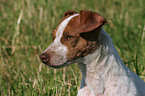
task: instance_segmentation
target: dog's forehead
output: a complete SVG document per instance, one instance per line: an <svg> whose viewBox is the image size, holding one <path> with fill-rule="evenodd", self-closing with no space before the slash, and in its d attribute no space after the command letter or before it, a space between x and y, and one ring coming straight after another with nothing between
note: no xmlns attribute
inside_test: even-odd
<svg viewBox="0 0 145 96"><path fill-rule="evenodd" d="M59 41L60 40L60 36L61 38L64 31L68 25L71 20L75 17L79 15L80 14L75 14L73 15L72 15L62 20L57 27L53 32L53 36L55 37L59 37ZM72 24L70 25L74 25L76 24Z"/></svg>
<svg viewBox="0 0 145 96"><path fill-rule="evenodd" d="M80 15L79 15L75 17L70 20L65 28L64 32L66 32L68 34L74 36L72 35L77 35L79 30L78 30L80 26Z"/></svg>

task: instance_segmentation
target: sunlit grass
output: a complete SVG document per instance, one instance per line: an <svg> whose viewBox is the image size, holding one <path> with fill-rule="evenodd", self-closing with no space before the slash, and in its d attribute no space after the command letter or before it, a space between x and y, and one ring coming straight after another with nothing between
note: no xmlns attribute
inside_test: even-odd
<svg viewBox="0 0 145 96"><path fill-rule="evenodd" d="M61 69L55 70L44 65L40 62L39 56L48 46L52 41L51 33L61 19L65 11L72 10L79 12L79 10L89 10L101 13L107 20L108 22L104 27L104 28L113 40L116 47L122 59L129 68L140 76L145 81L145 58L145 44L144 40L145 30L145 6L144 8L145 0L122 0L124 1L118 0L83 0L85 1L77 0L16 0L1 0L0 3L0 72L0 93L2 96L9 95L18 95L33 96L37 95L62 96L75 96L79 87L81 76L78 66L75 64Z"/></svg>

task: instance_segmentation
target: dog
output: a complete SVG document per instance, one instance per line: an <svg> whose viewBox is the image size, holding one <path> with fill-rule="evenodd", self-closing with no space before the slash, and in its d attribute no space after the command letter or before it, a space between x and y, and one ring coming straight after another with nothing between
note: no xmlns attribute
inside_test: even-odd
<svg viewBox="0 0 145 96"><path fill-rule="evenodd" d="M124 65L119 55L112 42L112 40L107 34L104 30L102 26L106 24L107 23L105 18L99 14L98 13L89 11L81 10L79 14L74 11L69 11L65 12L63 18L60 22L56 28L52 33L54 42L40 55L40 58L43 63L51 67L55 68L59 68L78 62L79 65L82 73L82 80L80 85L80 89L78 92L77 96L145 96L145 85L144 81L140 78L127 67Z"/></svg>

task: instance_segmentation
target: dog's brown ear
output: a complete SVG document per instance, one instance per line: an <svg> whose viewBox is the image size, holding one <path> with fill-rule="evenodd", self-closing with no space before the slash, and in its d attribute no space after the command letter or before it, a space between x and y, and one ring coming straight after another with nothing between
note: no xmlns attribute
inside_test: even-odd
<svg viewBox="0 0 145 96"><path fill-rule="evenodd" d="M107 23L107 22L104 17L97 13L89 11L85 11L81 10L80 13L80 24L79 33L88 32L89 32L96 29L97 28L98 28Z"/></svg>
<svg viewBox="0 0 145 96"><path fill-rule="evenodd" d="M76 14L76 12L72 10L65 12L63 16L63 18L67 16L69 16L75 14Z"/></svg>

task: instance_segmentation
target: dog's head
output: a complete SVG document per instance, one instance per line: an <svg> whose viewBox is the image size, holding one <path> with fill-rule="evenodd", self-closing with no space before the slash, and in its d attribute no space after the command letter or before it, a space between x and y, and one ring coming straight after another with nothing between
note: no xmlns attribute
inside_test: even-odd
<svg viewBox="0 0 145 96"><path fill-rule="evenodd" d="M88 11L80 11L80 13L78 14L74 11L69 11L65 13L62 20L57 27L53 32L53 38L54 42L40 55L40 58L42 62L51 67L58 68L62 67L71 63L79 58L81 58L88 55L96 50L99 44L99 38L101 30L102 25L106 24L106 20L99 14L94 12Z"/></svg>

